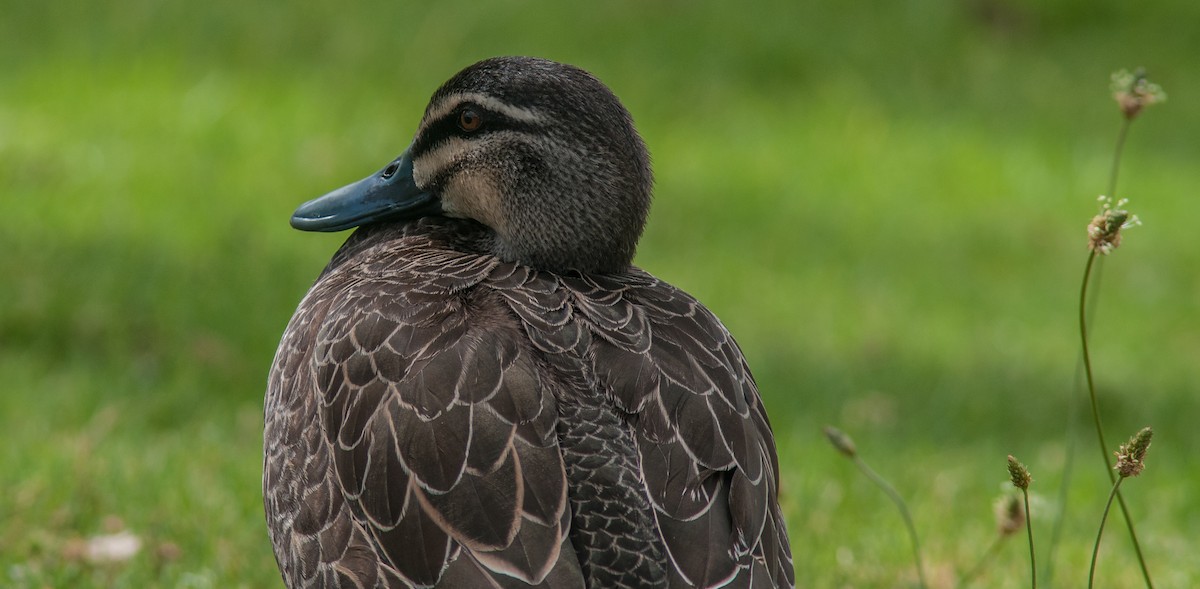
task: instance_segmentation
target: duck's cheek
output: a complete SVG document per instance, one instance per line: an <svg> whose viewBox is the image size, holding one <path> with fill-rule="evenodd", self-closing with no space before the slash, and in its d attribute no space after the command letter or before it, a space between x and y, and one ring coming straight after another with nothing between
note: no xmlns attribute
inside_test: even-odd
<svg viewBox="0 0 1200 589"><path fill-rule="evenodd" d="M472 219L485 225L502 234L506 233L508 228L508 219L505 213L504 201L496 178L487 170L468 170L464 169L448 179L441 193L442 205L447 216Z"/></svg>

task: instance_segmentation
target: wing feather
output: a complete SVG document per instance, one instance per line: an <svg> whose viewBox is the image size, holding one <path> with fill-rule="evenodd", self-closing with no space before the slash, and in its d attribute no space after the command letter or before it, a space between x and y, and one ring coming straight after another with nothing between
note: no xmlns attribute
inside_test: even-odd
<svg viewBox="0 0 1200 589"><path fill-rule="evenodd" d="M791 558L778 500L778 465L772 433L755 385L739 348L719 320L691 296L646 274L637 272L615 280L608 278L591 290L579 285L580 297L602 290L604 294L576 307L600 335L592 340L594 370L618 407L630 414L629 422L635 431L644 484L676 577L691 587L794 587Z"/></svg>
<svg viewBox="0 0 1200 589"><path fill-rule="evenodd" d="M382 266L366 291L366 281L334 302L316 338L312 368L321 420L341 494L379 557L409 585L430 587L443 577L473 579L477 585L506 587L519 578L524 586L555 582L567 586L580 567L573 553L564 554L569 518L565 469L554 432L557 415L554 397L542 384L542 377L516 316L505 319L507 304L484 289L473 295L462 284L497 272L494 264L470 266L427 283ZM564 298L556 309L527 309L530 315L560 327L570 324L571 308ZM504 280L529 280L524 272L510 271ZM322 515L332 508L320 505Z"/></svg>
<svg viewBox="0 0 1200 589"><path fill-rule="evenodd" d="M462 479L444 493L437 493L419 489L418 497L426 511L438 524L460 543L472 551L500 549L511 544L519 528L523 489L520 483L520 462L510 451L494 471L481 475L465 474Z"/></svg>

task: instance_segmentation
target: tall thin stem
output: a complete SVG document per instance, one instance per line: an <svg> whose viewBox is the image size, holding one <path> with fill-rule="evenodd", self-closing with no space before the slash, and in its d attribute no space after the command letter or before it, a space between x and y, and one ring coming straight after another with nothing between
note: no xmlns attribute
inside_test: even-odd
<svg viewBox="0 0 1200 589"><path fill-rule="evenodd" d="M1076 394L1082 390L1082 358L1077 360L1072 390L1074 394L1069 397L1067 403L1066 446L1066 454L1062 472L1062 477L1058 492L1058 503L1060 507L1055 514L1044 567L1045 585L1054 586L1055 558L1062 536L1069 506L1069 493L1074 467L1076 452L1078 423Z"/></svg>
<svg viewBox="0 0 1200 589"><path fill-rule="evenodd" d="M1106 520L1110 510L1114 497L1119 497L1119 488L1125 477L1121 477L1116 480L1108 498L1102 517L1096 539L1094 544L1089 573L1087 589L1092 589L1093 587L1095 570L1098 556L1098 552Z"/></svg>
<svg viewBox="0 0 1200 589"><path fill-rule="evenodd" d="M1124 145L1132 120L1131 118L1124 118L1118 136L1117 142L1115 147L1113 160L1111 169L1107 196L1116 199L1116 189L1119 169Z"/></svg>
<svg viewBox="0 0 1200 589"><path fill-rule="evenodd" d="M1082 356L1094 423L1105 468L1110 480L1114 485L1114 493L1120 507L1147 587L1153 589L1153 585L1137 535L1133 521L1123 497L1117 489L1118 485L1108 459L1108 452L1101 422L1092 369L1088 344L1087 297L1089 283L1097 255L1096 250L1091 250L1086 264L1080 292L1079 309L1079 324L1082 348ZM1113 161L1113 168L1110 173L1109 198L1115 198L1117 176L1124 145L1132 119L1125 118L1118 136Z"/></svg>
<svg viewBox="0 0 1200 589"><path fill-rule="evenodd" d="M1110 483L1115 482L1115 476L1108 461L1108 452L1102 425L1094 383L1091 365L1088 341L1088 325L1086 313L1087 292L1093 267L1097 256L1096 251L1094 250L1089 253L1082 282L1079 307L1079 327L1081 336L1082 356L1087 387L1093 419L1102 455L1110 481Z"/></svg>
<svg viewBox="0 0 1200 589"><path fill-rule="evenodd" d="M853 460L863 473L885 492L899 510L908 530L913 548L914 558L920 585L924 589L928 587L924 573L921 553L917 533L912 519L904 500L892 486L865 463L862 459L855 455Z"/></svg>
<svg viewBox="0 0 1200 589"><path fill-rule="evenodd" d="M1037 573L1036 562L1032 529L1032 519L1029 504L1029 497L1028 490L1023 488L1022 491L1024 500L1025 518L1029 546L1031 571L1032 589L1037 589Z"/></svg>

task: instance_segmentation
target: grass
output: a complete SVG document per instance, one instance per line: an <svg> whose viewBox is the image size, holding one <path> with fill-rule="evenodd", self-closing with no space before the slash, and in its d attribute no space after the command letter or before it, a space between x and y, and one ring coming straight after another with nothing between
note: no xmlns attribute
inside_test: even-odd
<svg viewBox="0 0 1200 589"><path fill-rule="evenodd" d="M343 237L294 233L285 221L296 204L373 170L404 148L429 94L454 71L482 56L525 52L577 63L608 82L633 112L655 158L658 194L638 263L703 299L739 338L763 391L779 441L785 503L800 580L810 587L890 587L915 580L908 541L890 506L821 440L820 426L834 422L853 434L861 451L906 496L921 536L932 587L948 587L993 541L992 503L1004 490L1003 456L1020 455L1034 473L1033 533L1047 539L1066 450L1066 412L1087 409L1072 384L1077 344L1073 312L1089 220L1105 183L1119 115L1105 94L1110 71L1144 64L1172 98L1141 117L1127 144L1120 190L1145 222L1104 265L1104 285L1091 341L1101 406L1109 432L1124 433L1150 423L1157 434L1151 469L1125 492L1158 587L1200 584L1194 540L1199 532L1195 360L1200 354L1200 241L1194 230L1199 118L1196 37L1171 32L1199 11L1187 1L1160 3L1153 11L1117 1L902 3L858 7L773 0L754 5L609 2L580 7L528 1L299 9L218 1L203 6L124 0L113 3L24 3L7 7L0 28L0 427L0 585L18 587L279 587L262 520L259 490L262 388L277 339L300 297ZM1056 569L1056 585L1081 585L1108 483L1081 448ZM71 542L103 532L115 516L145 540L142 552L123 566L91 565L65 557ZM1108 586L1138 586L1140 577L1125 538L1113 533L1101 549L1097 577ZM1010 541L974 585L1021 588L1027 581L1028 555Z"/></svg>

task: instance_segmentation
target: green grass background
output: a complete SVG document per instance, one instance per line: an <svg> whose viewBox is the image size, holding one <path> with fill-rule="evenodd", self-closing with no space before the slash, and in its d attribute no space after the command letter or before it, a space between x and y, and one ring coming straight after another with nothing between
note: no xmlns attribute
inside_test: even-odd
<svg viewBox="0 0 1200 589"><path fill-rule="evenodd" d="M1107 88L1111 71L1145 65L1171 98L1146 112L1132 129L1119 190L1145 222L1105 264L1093 340L1099 390L1111 448L1147 423L1157 431L1146 474L1124 486L1159 588L1200 585L1200 480L1197 385L1200 367L1200 240L1196 228L1200 109L1197 105L1200 4L1186 0L1160 2L993 0L878 2L548 2L520 1L299 5L285 2L0 1L0 42L0 587L280 587L263 522L259 491L262 393L274 347L295 305L343 237L293 232L286 220L296 204L375 170L405 147L429 95L446 77L477 59L498 54L534 54L577 64L605 79L632 111L655 157L657 197L637 263L704 300L739 338L758 379L778 436L787 514L800 585L815 587L896 587L916 580L905 532L887 500L822 440L820 426L835 423L856 437L861 452L910 499L934 586L949 587L995 537L991 505L1004 491L1006 453L1017 454L1034 473L1034 521L1043 569L1068 449L1077 446L1062 541L1054 560L1055 586L1081 586L1108 485L1074 377L1078 354L1075 307L1085 254L1085 228L1105 187L1119 116ZM122 565L91 565L71 556L79 540L123 525L145 540L143 551ZM1106 586L1137 587L1140 578L1118 519L1102 547L1099 577ZM1004 546L976 587L1022 587L1028 584L1027 551L1020 536Z"/></svg>

